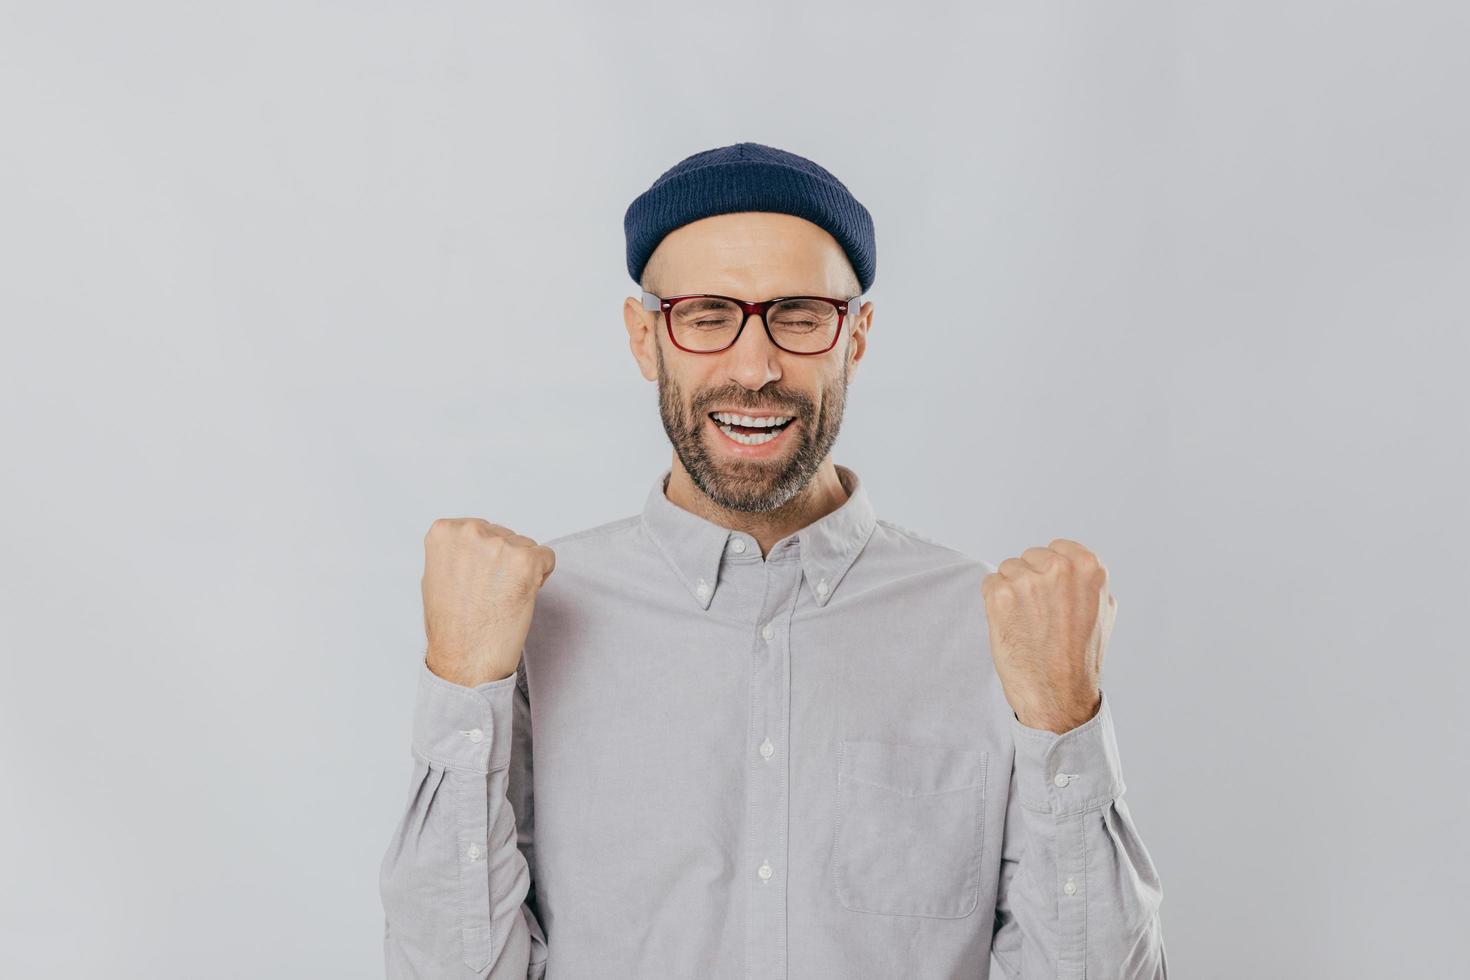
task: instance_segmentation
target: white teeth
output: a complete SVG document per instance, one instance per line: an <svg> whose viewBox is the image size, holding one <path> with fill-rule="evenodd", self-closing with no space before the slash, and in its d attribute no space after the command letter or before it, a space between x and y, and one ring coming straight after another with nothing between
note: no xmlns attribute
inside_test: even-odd
<svg viewBox="0 0 1470 980"><path fill-rule="evenodd" d="M752 427L758 426L767 427L777 425L790 420L793 416L779 416L753 417L722 412L714 412L711 416L721 422Z"/></svg>
<svg viewBox="0 0 1470 980"><path fill-rule="evenodd" d="M791 421L795 416L776 416L756 417L724 412L711 413L711 417L716 420L722 432L733 441L750 446L760 445L776 438L783 430L775 428ZM740 425L746 427L765 427L772 430L764 433L741 433L734 430L732 425Z"/></svg>
<svg viewBox="0 0 1470 980"><path fill-rule="evenodd" d="M759 445L771 441L779 436L781 430L766 433L754 434L745 434L737 432L729 426L721 424L719 427L726 436L735 441L745 445Z"/></svg>

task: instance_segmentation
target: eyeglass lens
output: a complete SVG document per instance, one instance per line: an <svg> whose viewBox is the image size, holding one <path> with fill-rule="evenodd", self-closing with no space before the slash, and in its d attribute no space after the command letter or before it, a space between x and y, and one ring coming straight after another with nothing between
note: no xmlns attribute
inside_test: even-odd
<svg viewBox="0 0 1470 980"><path fill-rule="evenodd" d="M795 353L813 353L827 349L832 345L839 321L837 306L822 299L797 298L776 303L769 309L767 323L778 346ZM697 351L716 351L730 344L742 322L743 310L730 300L708 297L699 297L677 301L670 310L670 325L680 346Z"/></svg>

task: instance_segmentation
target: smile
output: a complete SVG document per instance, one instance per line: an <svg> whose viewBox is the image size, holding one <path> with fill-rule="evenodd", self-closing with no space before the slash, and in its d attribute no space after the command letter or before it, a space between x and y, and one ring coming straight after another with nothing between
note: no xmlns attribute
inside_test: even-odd
<svg viewBox="0 0 1470 980"><path fill-rule="evenodd" d="M776 440L794 419L794 416L763 416L755 417L723 412L713 412L708 415L716 426L730 441L742 446L752 447L761 446Z"/></svg>

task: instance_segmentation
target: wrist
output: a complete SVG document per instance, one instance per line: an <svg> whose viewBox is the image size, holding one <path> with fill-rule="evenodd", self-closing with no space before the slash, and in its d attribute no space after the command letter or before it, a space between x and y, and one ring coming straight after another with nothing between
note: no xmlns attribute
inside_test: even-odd
<svg viewBox="0 0 1470 980"><path fill-rule="evenodd" d="M1100 689L1089 700L1066 705L1055 705L1044 708L1027 707L1023 710L1014 710L1017 721L1025 727L1049 731L1055 734L1063 734L1080 726L1095 717L1101 705L1101 694Z"/></svg>
<svg viewBox="0 0 1470 980"><path fill-rule="evenodd" d="M517 668L513 665L507 670L502 667L475 665L468 665L460 663L444 663L429 655L426 659L426 665L431 672L442 679L461 686L472 688L487 683L503 680L515 673Z"/></svg>

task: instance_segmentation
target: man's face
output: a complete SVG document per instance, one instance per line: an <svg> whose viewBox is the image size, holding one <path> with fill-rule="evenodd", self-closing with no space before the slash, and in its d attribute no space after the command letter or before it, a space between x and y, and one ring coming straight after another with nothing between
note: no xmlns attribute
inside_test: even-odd
<svg viewBox="0 0 1470 980"><path fill-rule="evenodd" d="M648 347L652 346L662 423L677 455L694 484L716 504L731 511L766 512L787 503L808 484L830 452L840 428L850 375L862 352L872 304L848 313L835 348L821 355L791 354L772 344L759 319L751 316L735 345L718 354L692 354L670 344L661 312L638 311L649 330L630 331L635 353L646 366ZM678 228L661 242L645 271L645 284L659 296L709 292L757 301L783 295L816 295L847 299L858 292L856 279L841 247L823 228L794 216L763 212L743 212L710 217ZM752 416L794 416L772 440L751 444L762 437L732 425L730 434L710 414L719 411Z"/></svg>

